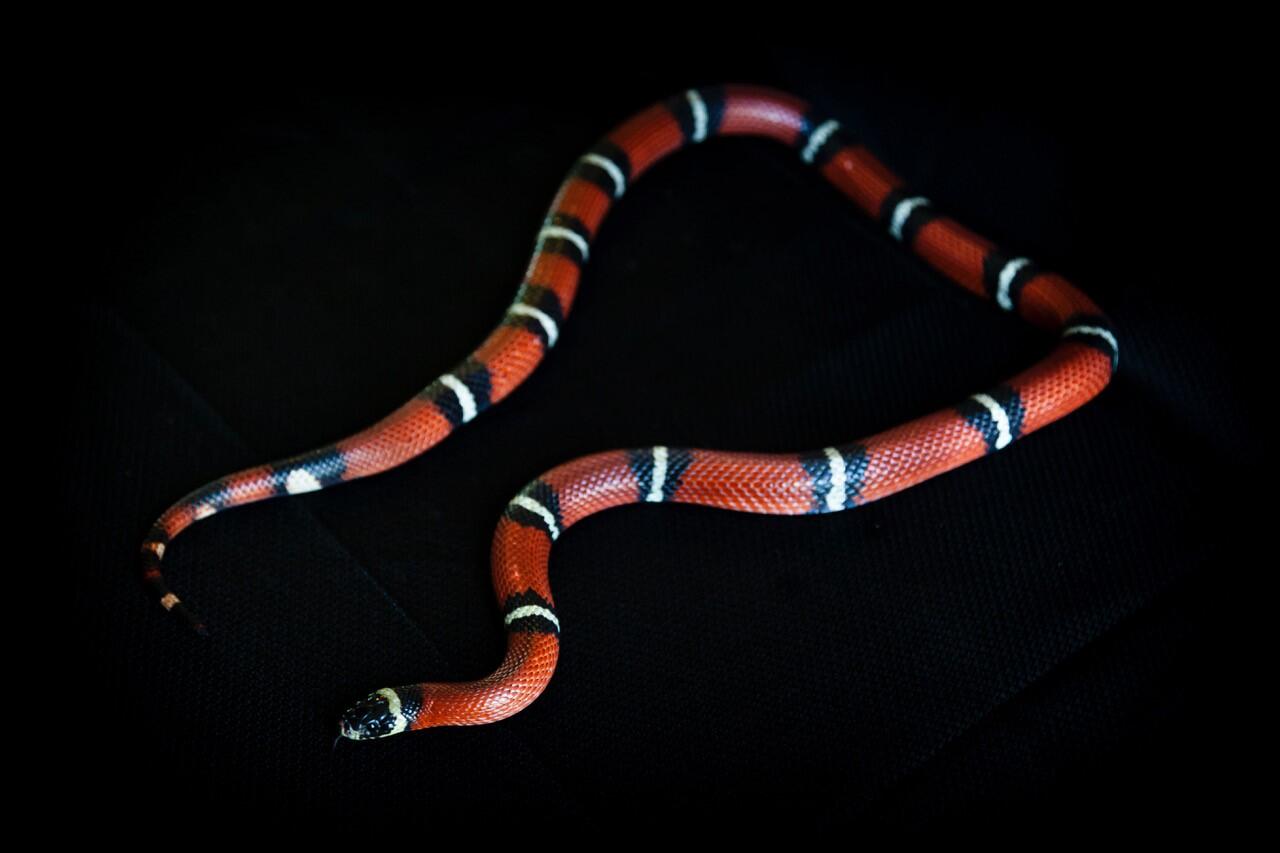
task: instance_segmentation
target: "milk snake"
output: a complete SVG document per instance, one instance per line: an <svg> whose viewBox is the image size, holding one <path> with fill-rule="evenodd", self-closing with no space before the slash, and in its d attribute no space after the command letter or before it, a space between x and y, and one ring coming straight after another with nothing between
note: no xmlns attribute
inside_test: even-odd
<svg viewBox="0 0 1280 853"><path fill-rule="evenodd" d="M313 491L388 470L413 459L516 389L554 346L569 311L593 240L611 206L657 161L688 144L733 135L768 137L794 148L800 157L931 266L957 284L1057 336L1056 346L1039 362L1005 382L953 405L861 440L804 453L768 454L659 446L597 453L564 463L532 480L507 505L492 542L492 577L507 636L506 658L492 675L473 682L416 684L377 690L342 714L340 735L359 741L435 726L491 723L515 714L541 695L557 664L561 629L547 575L552 544L580 519L611 507L642 502L677 502L766 514L830 513L877 500L1000 449L1080 407L1105 388L1118 364L1118 341L1096 304L1066 280L998 247L936 211L832 120L791 95L750 85L691 89L640 112L616 128L577 160L550 206L521 286L502 322L472 354L384 419L353 436L298 456L231 474L188 493L159 517L142 545L144 578L166 609L181 615L202 634L205 623L165 585L159 566L169 542L189 525L227 509L274 497Z"/></svg>

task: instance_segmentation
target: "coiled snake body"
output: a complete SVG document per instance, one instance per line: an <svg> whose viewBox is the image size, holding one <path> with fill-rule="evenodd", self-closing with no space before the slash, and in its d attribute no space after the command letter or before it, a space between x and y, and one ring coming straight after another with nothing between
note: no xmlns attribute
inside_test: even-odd
<svg viewBox="0 0 1280 853"><path fill-rule="evenodd" d="M932 267L961 286L1059 337L1046 358L997 387L984 390L954 405L859 441L798 454L745 453L660 446L598 453L562 464L533 480L510 501L496 529L492 547L492 579L508 638L505 658L495 673L474 682L415 684L377 690L342 714L340 733L359 741L435 726L491 723L517 713L540 695L556 669L561 629L547 577L552 544L580 519L611 507L643 502L680 502L765 514L827 513L848 509L879 499L1002 448L1081 406L1105 388L1118 364L1118 342L1098 307L1069 282L997 247L936 211L926 198L912 193L865 148L848 138L835 120L813 114L807 104L787 94L759 87L729 86L689 90L627 119L578 160L550 206L521 286L502 322L470 356L380 422L335 444L223 477L186 495L158 518L142 547L144 577L164 606L204 633L204 622L166 586L159 567L167 546L186 526L227 509L274 497L309 492L391 469L423 453L518 387L557 341L595 236L611 206L657 161L684 146L720 135L761 136L783 142Z"/></svg>

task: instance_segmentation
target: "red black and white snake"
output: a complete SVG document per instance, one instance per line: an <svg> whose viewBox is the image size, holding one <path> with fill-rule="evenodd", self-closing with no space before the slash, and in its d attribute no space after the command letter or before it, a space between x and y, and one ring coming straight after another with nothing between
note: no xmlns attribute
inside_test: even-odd
<svg viewBox="0 0 1280 853"><path fill-rule="evenodd" d="M188 493L159 517L142 546L143 575L164 608L182 616L201 634L205 623L165 584L159 565L172 539L193 523L228 509L273 497L306 493L385 471L416 457L516 389L534 370L560 336L594 239L609 209L651 165L680 148L719 136L763 136L784 143L923 260L962 287L1057 335L1057 344L1045 358L1001 385L975 393L961 402L859 441L804 453L764 454L658 446L598 453L566 462L531 481L508 503L492 543L492 579L508 638L505 660L491 676L472 682L415 684L377 690L342 714L340 735L361 741L434 726L491 723L515 714L540 696L557 666L561 628L547 576L551 545L579 520L611 507L644 502L679 502L764 514L828 513L848 509L885 497L997 450L1071 412L1105 388L1118 364L1118 341L1098 306L1066 280L996 246L938 212L926 197L915 194L839 125L791 95L755 86L695 88L650 107L624 122L578 159L550 205L521 285L502 322L472 354L384 419L353 436L298 456L231 474Z"/></svg>

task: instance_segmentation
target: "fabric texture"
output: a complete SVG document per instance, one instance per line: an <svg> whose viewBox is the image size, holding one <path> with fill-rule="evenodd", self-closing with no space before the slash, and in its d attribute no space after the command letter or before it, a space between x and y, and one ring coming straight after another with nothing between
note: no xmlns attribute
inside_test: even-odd
<svg viewBox="0 0 1280 853"><path fill-rule="evenodd" d="M94 690L109 705L99 727L128 736L76 740L77 756L105 777L122 764L156 781L150 797L185 815L278 810L424 827L478 813L547 815L600 825L664 814L739 816L809 826L943 826L1142 815L1180 802L1202 761L1208 612L1234 529L1222 501L1260 440L1236 384L1229 338L1170 260L1144 250L1143 231L1110 205L1122 176L1137 193L1157 183L1154 166L1125 159L1161 128L1129 124L1108 146L1078 130L1089 111L1051 85L1030 108L1022 90L873 73L779 55L749 67L676 69L585 85L570 99L528 84L425 92L412 87L197 85L178 99L131 100L114 115L132 141L106 142L94 213L106 229L105 282L72 297L67 333L81 343L62 508L83 567L73 594ZM782 453L844 443L960 400L1036 361L1053 342L931 272L779 144L719 139L658 164L604 222L558 345L523 387L419 459L371 479L229 512L183 533L164 560L170 583L206 617L212 635L199 639L160 610L139 581L136 550L154 516L186 491L229 471L319 446L373 423L454 364L497 323L516 290L545 206L573 160L622 117L690 85L726 82L728 73L793 92L830 112L942 211L1076 283L1112 317L1121 344L1120 371L1098 400L1008 449L867 507L825 517L763 517L674 505L628 507L587 520L558 542L550 564L563 643L551 687L525 711L497 725L418 732L375 744L333 743L339 710L376 686L482 677L502 658L504 636L488 573L489 538L507 501L536 474L590 451L659 444Z"/></svg>

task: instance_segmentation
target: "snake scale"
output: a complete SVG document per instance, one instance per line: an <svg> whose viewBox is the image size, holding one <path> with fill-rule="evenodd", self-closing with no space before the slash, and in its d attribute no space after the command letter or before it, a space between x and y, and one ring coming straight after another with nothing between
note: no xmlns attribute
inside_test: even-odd
<svg viewBox="0 0 1280 853"><path fill-rule="evenodd" d="M882 498L996 451L1073 411L1101 392L1118 366L1118 343L1111 326L1095 303L1065 279L997 246L938 212L928 199L913 192L836 122L790 94L751 85L695 88L656 104L623 122L578 159L553 199L519 290L500 324L474 352L391 414L361 432L307 453L233 473L192 491L159 516L142 545L142 575L163 606L204 634L205 624L167 585L159 568L167 547L189 525L231 508L275 497L310 492L386 471L418 456L518 388L556 343L571 306L593 241L608 211L646 170L675 150L719 136L757 136L784 143L932 268L971 292L1055 335L1056 344L1045 358L997 387L988 388L946 408L858 441L802 453L771 454L657 446L597 453L564 463L535 478L511 499L498 523L492 545L492 580L507 636L506 657L491 676L465 683L423 683L378 689L349 708L339 722L342 737L367 740L435 726L491 723L513 715L532 703L548 685L557 663L561 629L548 579L549 556L554 542L581 519L611 507L646 502L680 502L762 514L837 513Z"/></svg>

